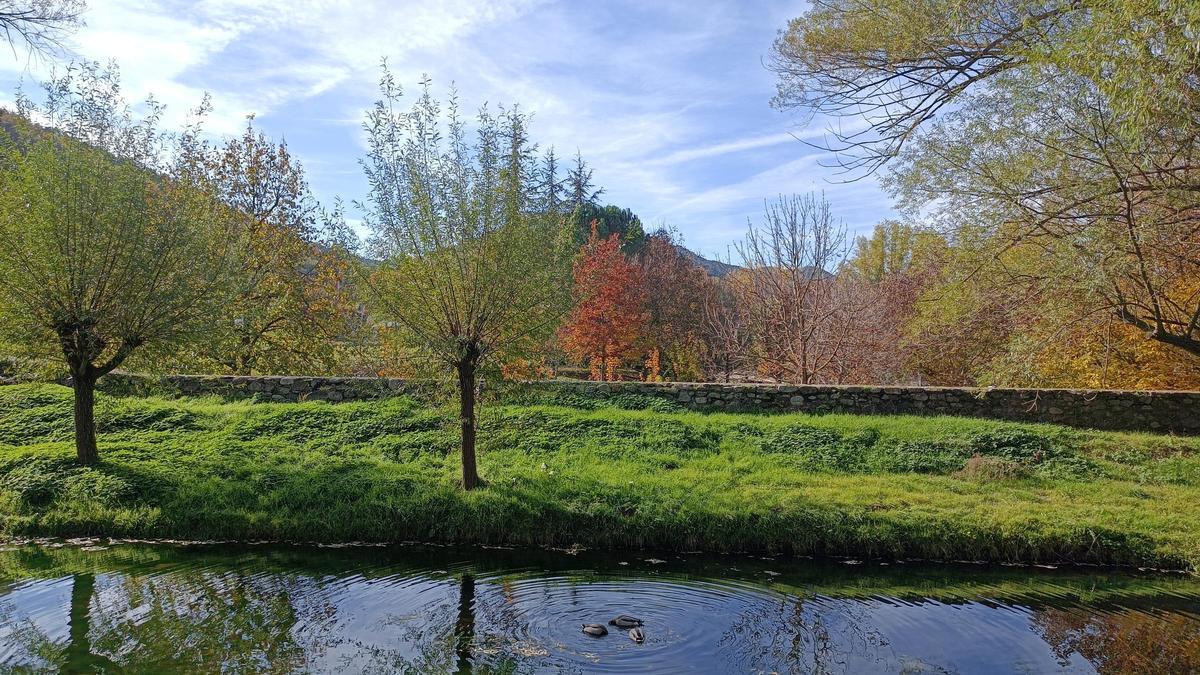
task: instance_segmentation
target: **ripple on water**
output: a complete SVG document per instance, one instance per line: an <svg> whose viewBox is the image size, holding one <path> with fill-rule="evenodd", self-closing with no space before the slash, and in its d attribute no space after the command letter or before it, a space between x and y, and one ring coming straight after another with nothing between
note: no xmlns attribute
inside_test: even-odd
<svg viewBox="0 0 1200 675"><path fill-rule="evenodd" d="M1122 672L1164 669L1183 672L1200 667L1200 587L1189 579L1005 569L910 566L886 568L743 558L621 561L515 551L290 549L174 550L137 544L87 551L90 541L75 547L0 552L0 570L23 570L28 577L0 586L0 667L93 669L110 662L131 670L206 672L218 664L227 671L443 672L488 666L522 672L809 672L959 671L964 672ZM583 634L581 623L604 623L622 613L644 620L645 641L637 644L616 626L602 639Z"/></svg>

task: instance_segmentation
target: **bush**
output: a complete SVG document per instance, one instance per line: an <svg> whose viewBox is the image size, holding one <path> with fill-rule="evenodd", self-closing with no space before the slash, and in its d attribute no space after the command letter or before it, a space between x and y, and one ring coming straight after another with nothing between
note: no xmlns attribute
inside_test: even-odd
<svg viewBox="0 0 1200 675"><path fill-rule="evenodd" d="M1058 450L1050 438L1022 429L1000 429L980 432L972 435L969 440L970 450L976 454L1004 459L1016 462L1037 464L1059 454Z"/></svg>
<svg viewBox="0 0 1200 675"><path fill-rule="evenodd" d="M1069 479L1073 480L1090 479L1100 477L1103 473L1100 467L1092 461L1078 456L1065 455L1050 459L1036 466L1035 473L1038 477L1053 479Z"/></svg>

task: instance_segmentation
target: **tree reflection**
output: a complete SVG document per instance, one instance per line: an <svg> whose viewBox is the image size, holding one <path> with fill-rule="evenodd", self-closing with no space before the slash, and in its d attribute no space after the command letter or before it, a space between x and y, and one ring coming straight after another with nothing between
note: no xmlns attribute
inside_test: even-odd
<svg viewBox="0 0 1200 675"><path fill-rule="evenodd" d="M816 673L845 672L853 657L862 662L878 662L891 656L888 640L872 622L868 604L852 600L831 601L820 598L785 597L766 607L756 603L735 616L728 630L722 635L721 644L727 656L738 667L753 671L766 670Z"/></svg>
<svg viewBox="0 0 1200 675"><path fill-rule="evenodd" d="M107 673L120 671L119 666L104 655L93 653L90 638L90 613L95 587L95 575L90 573L74 575L69 606L69 640L61 661L63 671L71 673Z"/></svg>
<svg viewBox="0 0 1200 675"><path fill-rule="evenodd" d="M1073 654L1081 655L1100 673L1200 673L1200 622L1195 615L1177 611L1149 611L1131 608L1113 608L1109 611L1100 611L1094 608L1057 608L1047 607L1035 611L1035 620L1044 638L1059 658L1065 661Z"/></svg>
<svg viewBox="0 0 1200 675"><path fill-rule="evenodd" d="M454 631L455 650L457 658L457 673L469 675L472 671L472 655L475 632L475 577L469 573L462 573L459 586L458 613Z"/></svg>

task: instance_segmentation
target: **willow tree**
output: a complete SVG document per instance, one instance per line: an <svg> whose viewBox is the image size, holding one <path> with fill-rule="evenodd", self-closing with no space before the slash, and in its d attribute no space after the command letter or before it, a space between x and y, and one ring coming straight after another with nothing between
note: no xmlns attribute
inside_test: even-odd
<svg viewBox="0 0 1200 675"><path fill-rule="evenodd" d="M427 79L411 108L401 108L401 91L386 68L381 81L381 98L368 114L365 124L370 149L362 163L370 185L369 199L364 205L371 255L383 261L366 280L378 315L396 330L413 351L456 377L460 403L463 488L472 490L479 482L475 455L477 383L481 370L546 338L565 309L570 250L561 216L536 208L537 180L524 115L513 109L494 116L482 109L473 121L473 141L453 99L445 109L432 97Z"/></svg>
<svg viewBox="0 0 1200 675"><path fill-rule="evenodd" d="M166 348L185 339L221 298L238 232L226 231L219 204L194 180L186 166L169 164L161 159L167 138L155 128L157 107L148 119L136 121L120 97L115 72L87 66L47 85L46 102L38 108L23 99L19 115L5 115L0 170L0 329L10 333L7 341L38 358L56 358L65 361L74 391L74 426L78 461L84 465L98 462L94 417L94 391L97 380L125 363L135 352ZM34 117L51 127L39 127L30 120Z"/></svg>
<svg viewBox="0 0 1200 675"><path fill-rule="evenodd" d="M1200 216L1200 73L1200 5L1190 0L817 0L777 38L772 63L779 76L775 106L856 121L831 134L830 144L843 168L860 175L889 165L885 182L908 210L938 219L959 238L982 232L995 250L1034 250L1045 264L1013 274L996 263L1002 256L986 255L990 275L1002 285L1043 285L1080 299L1067 321L1081 323L1102 315L1139 331L1148 338L1200 359L1200 243L1195 224Z"/></svg>

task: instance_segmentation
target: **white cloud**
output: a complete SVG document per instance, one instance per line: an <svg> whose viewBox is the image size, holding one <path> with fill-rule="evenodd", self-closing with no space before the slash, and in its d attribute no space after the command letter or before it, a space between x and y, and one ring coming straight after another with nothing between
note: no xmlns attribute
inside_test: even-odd
<svg viewBox="0 0 1200 675"><path fill-rule="evenodd" d="M564 158L579 149L592 165L610 200L638 211L646 221L678 225L692 241L715 242L760 209L763 196L821 188L828 174L796 138L812 138L818 131L791 128L793 120L767 108L774 81L760 63L777 28L797 10L788 0L764 0L756 4L618 0L606 3L540 0L399 0L301 0L284 4L268 0L202 0L198 1L90 0L86 26L74 39L79 55L92 60L118 59L129 96L136 99L152 93L169 107L169 123L177 121L209 91L215 104L209 130L235 134L248 113L258 113L261 124L283 135L306 163L322 197L362 198L363 183L355 162L362 151L359 121L376 94L380 57L387 57L396 78L410 90L422 73L430 73L440 94L454 81L467 111L479 105L517 102L534 114L533 137L544 147L554 145ZM879 210L887 207L872 183L852 197ZM0 78L15 80L26 66L0 58Z"/></svg>

